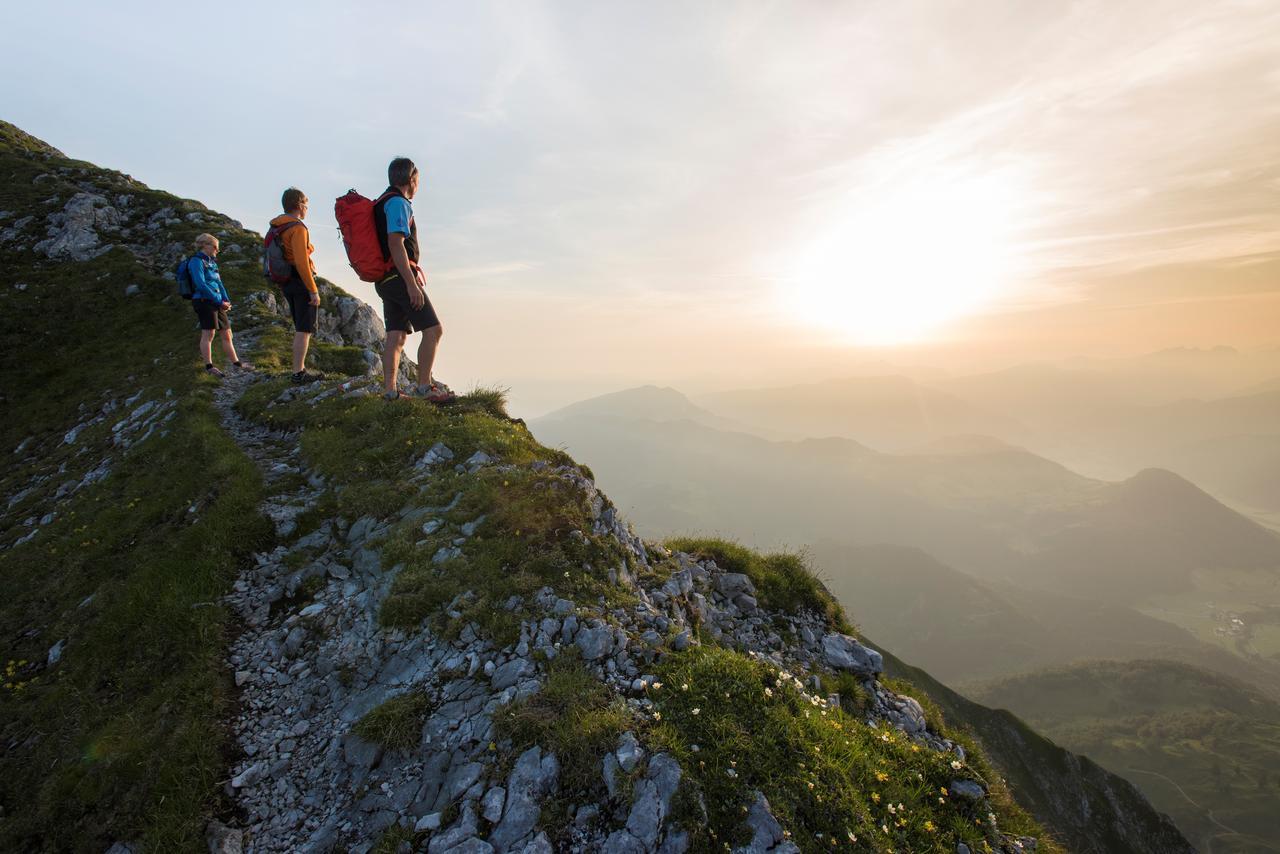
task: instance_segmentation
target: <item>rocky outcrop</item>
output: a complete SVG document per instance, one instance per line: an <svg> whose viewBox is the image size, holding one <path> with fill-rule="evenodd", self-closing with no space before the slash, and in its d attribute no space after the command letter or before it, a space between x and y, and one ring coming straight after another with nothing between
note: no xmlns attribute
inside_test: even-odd
<svg viewBox="0 0 1280 854"><path fill-rule="evenodd" d="M124 217L103 196L86 192L81 192L74 195L66 204L61 212L51 214L47 219L47 238L35 244L32 250L53 260L89 261L112 249L111 243L104 243L101 232L118 232Z"/></svg>
<svg viewBox="0 0 1280 854"><path fill-rule="evenodd" d="M689 830L674 817L673 802L684 774L678 760L626 731L600 761L606 801L574 804L572 828L541 826L542 808L559 787L559 759L536 745L525 749L506 772L493 718L504 706L540 692L550 662L572 647L591 674L625 702L635 720L658 719L651 693L661 687L649 672L661 654L697 643L692 628L771 667L815 709L838 708L839 695L821 695L819 672L853 673L865 694L866 722L905 731L920 747L964 757L964 749L929 728L919 704L879 683L880 655L848 635L833 632L816 612L782 613L761 608L750 578L684 553L666 556L678 568L661 578L649 571L656 547L643 544L577 467L534 461L532 468L573 488L590 510L594 532L630 553L641 578L619 566L610 577L637 600L631 608L570 601L545 587L528 597L513 595L502 607L522 615L518 640L500 648L471 623L449 640L424 628L414 632L382 628L377 615L401 567L383 565L382 540L405 521L432 534L450 531L453 552L477 533L482 517L461 524L446 522L447 507L410 505L391 517L329 518L301 537L293 521L316 506L327 485L298 458L298 439L240 419L232 404L250 377L225 381L216 394L229 431L263 470L268 482L288 485L263 505L284 541L243 573L230 600L246 625L227 659L243 696L234 728L243 755L226 786L244 816L245 851L368 852L385 830L397 826L415 831L426 851L528 852L553 850L548 831L555 831L558 850L680 854L689 846ZM442 470L461 477L516 468L477 453L463 461L441 442L424 452L405 486L426 485ZM411 738L393 746L369 741L355 728L371 711L408 698L421 713ZM753 836L743 851L797 851L761 795L745 818ZM294 401L369 393L359 383L317 384L280 393ZM444 611L459 616L472 594L462 593ZM978 783L956 780L958 794ZM1028 849L1009 841L1008 852Z"/></svg>

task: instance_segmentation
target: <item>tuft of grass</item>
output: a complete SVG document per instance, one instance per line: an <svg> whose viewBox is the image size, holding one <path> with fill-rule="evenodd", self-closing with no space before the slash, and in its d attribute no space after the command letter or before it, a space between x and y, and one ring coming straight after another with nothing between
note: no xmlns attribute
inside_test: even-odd
<svg viewBox="0 0 1280 854"><path fill-rule="evenodd" d="M758 601L762 607L795 614L802 610L810 610L820 615L839 631L852 634L856 629L849 621L843 609L810 568L803 553L786 552L763 554L724 539L695 537L679 537L666 540L664 544L667 548L688 553L699 559L710 558L724 570L746 574L756 587Z"/></svg>
<svg viewBox="0 0 1280 854"><path fill-rule="evenodd" d="M371 850L369 854L397 854L403 844L413 845L415 835L412 829L396 824L386 829L379 838L377 842Z"/></svg>
<svg viewBox="0 0 1280 854"><path fill-rule="evenodd" d="M412 750L420 745L422 728L432 709L430 698L422 691L412 690L406 693L389 699L369 712L354 725L352 730L363 739L380 744L386 749L404 751Z"/></svg>
<svg viewBox="0 0 1280 854"><path fill-rule="evenodd" d="M678 804L682 821L694 836L694 850L708 850L746 843L749 835L742 820L754 790L763 792L783 827L806 829L791 840L803 851L823 851L852 844L873 850L954 851L961 841L977 852L998 842L996 828L1044 834L1020 812L996 799L996 826L974 804L953 800L947 792L951 780L963 777L991 781L990 770L967 761L954 769L955 754L940 754L915 744L898 730L871 727L842 711L825 709L771 667L736 652L712 645L668 656L658 669L664 688L651 694L661 713L650 742L672 752L681 763L689 788ZM1060 851L1049 843L1042 850Z"/></svg>
<svg viewBox="0 0 1280 854"><path fill-rule="evenodd" d="M556 754L561 768L561 795L565 798L601 796L603 789L601 760L606 752L616 748L619 735L637 726L626 704L586 669L572 648L563 652L549 663L546 683L538 693L505 706L495 714L494 723L499 736L512 740L514 757L535 744Z"/></svg>

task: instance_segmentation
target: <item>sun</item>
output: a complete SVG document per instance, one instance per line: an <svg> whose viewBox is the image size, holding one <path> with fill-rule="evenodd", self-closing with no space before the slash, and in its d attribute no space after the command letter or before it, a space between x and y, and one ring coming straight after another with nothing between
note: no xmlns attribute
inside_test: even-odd
<svg viewBox="0 0 1280 854"><path fill-rule="evenodd" d="M891 345L922 341L957 319L982 311L1006 294L1019 265L1016 229L1021 187L1010 175L995 173L980 176L930 175L882 186L851 200L828 227L799 252L783 282L782 300L804 323L831 330L852 344Z"/></svg>

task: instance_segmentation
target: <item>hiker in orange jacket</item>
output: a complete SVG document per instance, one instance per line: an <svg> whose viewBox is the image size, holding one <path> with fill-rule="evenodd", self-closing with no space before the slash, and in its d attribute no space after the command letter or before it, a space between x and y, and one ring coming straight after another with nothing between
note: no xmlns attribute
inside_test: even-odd
<svg viewBox="0 0 1280 854"><path fill-rule="evenodd" d="M303 222L308 208L308 199L301 190L291 187L282 194L282 207L285 212L271 220L270 226L276 230L283 249L285 260L292 266L292 277L281 287L288 303L295 331L292 349L292 381L296 384L308 383L323 378L323 373L308 372L304 366L311 336L314 334L320 301L311 254L315 251L309 239L309 231Z"/></svg>

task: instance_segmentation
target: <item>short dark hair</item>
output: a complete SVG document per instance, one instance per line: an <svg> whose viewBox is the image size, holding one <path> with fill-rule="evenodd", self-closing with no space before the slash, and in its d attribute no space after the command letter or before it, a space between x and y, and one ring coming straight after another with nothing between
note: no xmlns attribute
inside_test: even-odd
<svg viewBox="0 0 1280 854"><path fill-rule="evenodd" d="M397 157L390 162L388 169L388 177L389 185L394 187L403 186L409 184L413 176L418 173L418 169L411 159L404 157Z"/></svg>
<svg viewBox="0 0 1280 854"><path fill-rule="evenodd" d="M306 195L299 189L295 187L290 187L284 191L281 198L282 209L287 212L297 209L306 199Z"/></svg>

